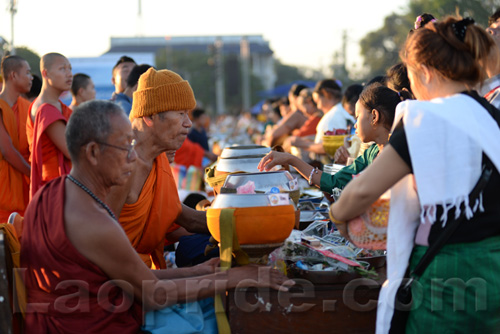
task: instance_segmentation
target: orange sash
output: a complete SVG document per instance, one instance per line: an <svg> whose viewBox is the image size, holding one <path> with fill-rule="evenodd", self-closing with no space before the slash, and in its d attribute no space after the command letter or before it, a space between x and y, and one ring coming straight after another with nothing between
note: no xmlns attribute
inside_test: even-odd
<svg viewBox="0 0 500 334"><path fill-rule="evenodd" d="M23 189L24 175L7 162L0 153L0 223L6 222L10 214L15 211L23 214L26 204ZM11 139L13 147L20 152L18 126L14 112L4 100L0 99L0 107L2 110L2 118L4 126Z"/></svg>
<svg viewBox="0 0 500 334"><path fill-rule="evenodd" d="M166 234L172 230L175 226L174 222L177 218L182 210L182 206L178 196L177 188L174 180L169 162L165 154L161 154L155 160L151 171L143 187L136 203L124 205L119 220L127 235L132 245L139 254L142 260L150 267L156 269L166 269L166 264L163 254L164 241Z"/></svg>
<svg viewBox="0 0 500 334"><path fill-rule="evenodd" d="M33 133L31 149L31 172L30 195L30 200L36 192L36 191L49 181L55 178L69 173L71 169L71 163L55 145L49 138L45 132L48 127L55 122L60 120L66 123L72 113L71 109L60 101L62 108L62 113L54 106L46 103L42 104L36 112L35 122L32 124L30 116L27 122L27 128L31 125L33 129Z"/></svg>

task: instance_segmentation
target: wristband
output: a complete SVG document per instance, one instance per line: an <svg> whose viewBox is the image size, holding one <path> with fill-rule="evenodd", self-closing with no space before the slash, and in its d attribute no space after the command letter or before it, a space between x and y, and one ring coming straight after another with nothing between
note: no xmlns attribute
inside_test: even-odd
<svg viewBox="0 0 500 334"><path fill-rule="evenodd" d="M316 167L312 169L309 176L308 183L309 185L313 185L312 180L313 174L317 174L318 172L317 167Z"/></svg>
<svg viewBox="0 0 500 334"><path fill-rule="evenodd" d="M332 216L331 210L329 210L329 217L332 222L336 225L341 225L346 223L342 221L340 221L336 219Z"/></svg>

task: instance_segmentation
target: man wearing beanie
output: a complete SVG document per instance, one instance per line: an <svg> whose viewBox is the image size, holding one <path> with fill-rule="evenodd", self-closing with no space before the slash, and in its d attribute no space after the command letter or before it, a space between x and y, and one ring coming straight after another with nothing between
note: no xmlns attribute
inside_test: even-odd
<svg viewBox="0 0 500 334"><path fill-rule="evenodd" d="M189 118L189 111L195 108L196 103L193 92L188 82L172 71L150 69L139 78L137 90L134 94L130 118L137 143L135 148L138 156L136 169L130 180L128 185L113 190L108 200L117 215L121 224L133 246L147 265L155 269L165 269L166 264L163 254L164 240L167 235L181 226L191 232L200 233L208 233L205 213L191 209L180 202L175 181L172 174L167 153L171 156L182 146L192 124Z"/></svg>

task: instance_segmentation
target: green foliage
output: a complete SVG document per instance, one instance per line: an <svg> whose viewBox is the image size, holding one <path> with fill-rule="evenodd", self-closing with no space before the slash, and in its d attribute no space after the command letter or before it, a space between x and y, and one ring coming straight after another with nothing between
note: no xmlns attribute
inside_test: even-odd
<svg viewBox="0 0 500 334"><path fill-rule="evenodd" d="M16 50L16 55L17 55L24 58L29 64L31 68L31 73L38 75L41 79L40 66L40 56L28 48L26 47L16 47L15 52Z"/></svg>
<svg viewBox="0 0 500 334"><path fill-rule="evenodd" d="M437 18L441 18L449 15L453 15L457 13L457 9L460 15L464 17L473 17L477 23L485 27L487 26L488 18L500 5L500 1L496 0L469 0L465 1L461 0L410 0L409 10L415 17L424 12L431 13Z"/></svg>
<svg viewBox="0 0 500 334"><path fill-rule="evenodd" d="M370 73L367 79L370 79L375 76L385 74L386 69L399 61L399 51L401 47L406 39L410 27L413 23L409 18L398 14L393 13L385 18L383 27L377 31L371 32L361 40L360 44L361 48L361 53L364 58L364 65L369 67Z"/></svg>
<svg viewBox="0 0 500 334"><path fill-rule="evenodd" d="M195 96L198 101L201 101L204 106L211 103L215 94L213 68L208 63L209 57L208 53L198 52L189 52L181 50L176 50L176 51L164 49L159 51L156 56L156 62L158 69L165 69L167 68L179 74L185 79L189 81L193 89Z"/></svg>
<svg viewBox="0 0 500 334"><path fill-rule="evenodd" d="M208 112L214 112L215 108L215 69L213 57L209 52L190 52L182 50L169 50L165 49L159 51L156 56L156 62L158 69L162 69L167 68L177 73L187 80L188 80L194 92L196 99L206 108ZM225 92L226 109L231 113L239 113L242 105L242 94L241 85L242 78L241 71L241 67L238 55L226 55L224 58L224 70ZM251 76L250 80L251 94L251 104L256 104L259 100L257 92L263 90L263 86L257 77Z"/></svg>
<svg viewBox="0 0 500 334"><path fill-rule="evenodd" d="M364 59L364 65L368 71L367 79L384 74L389 67L400 61L399 52L405 41L409 30L413 27L415 18L425 12L433 15L438 19L448 15L455 15L457 12L464 17L470 16L474 18L476 22L484 27L487 26L488 18L496 9L500 7L500 0L410 0L408 7L402 14L393 13L385 18L383 27L375 31L368 33L360 42L361 50L361 54Z"/></svg>
<svg viewBox="0 0 500 334"><path fill-rule="evenodd" d="M277 78L276 86L287 84L293 81L300 80L308 80L300 71L297 67L286 65L282 63L277 59L275 62L275 67Z"/></svg>

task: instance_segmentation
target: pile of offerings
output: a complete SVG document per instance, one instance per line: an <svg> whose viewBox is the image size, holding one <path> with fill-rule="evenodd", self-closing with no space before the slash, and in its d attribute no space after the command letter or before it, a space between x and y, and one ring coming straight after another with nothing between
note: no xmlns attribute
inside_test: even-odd
<svg viewBox="0 0 500 334"><path fill-rule="evenodd" d="M362 249L357 247L341 236L339 232L333 229L332 223L327 220L318 220L309 225L304 231L293 230L289 238L285 241L284 245L270 254L270 264L284 273L291 278L303 278L317 284L345 283L355 278L363 277L378 279L377 271L385 266L385 250L375 250L377 251Z"/></svg>

